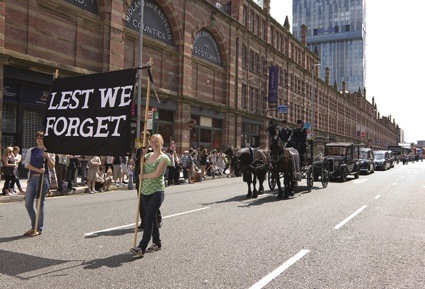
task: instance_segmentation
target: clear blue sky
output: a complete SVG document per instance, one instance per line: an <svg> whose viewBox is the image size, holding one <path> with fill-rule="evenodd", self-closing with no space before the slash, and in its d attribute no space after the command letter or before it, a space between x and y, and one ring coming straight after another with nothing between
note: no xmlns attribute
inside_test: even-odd
<svg viewBox="0 0 425 289"><path fill-rule="evenodd" d="M421 42L425 18L422 13L425 9L425 0L385 1L374 0L367 1L366 8L367 12L366 17L366 82L367 98L370 103L374 95L381 116L391 116L395 121L405 132L405 141L410 143L425 139L425 101L423 83L425 86L425 59L422 55L425 51ZM292 27L292 0L271 0L271 15L282 24L287 15Z"/></svg>

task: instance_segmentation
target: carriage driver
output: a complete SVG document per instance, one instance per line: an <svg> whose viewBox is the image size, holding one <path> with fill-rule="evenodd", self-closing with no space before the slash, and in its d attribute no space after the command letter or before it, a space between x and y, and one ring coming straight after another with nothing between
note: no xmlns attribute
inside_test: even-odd
<svg viewBox="0 0 425 289"><path fill-rule="evenodd" d="M287 120L283 120L282 123L283 127L280 129L279 133L279 137L286 146L287 147L291 147L292 145L292 141L291 143L293 130L288 126Z"/></svg>
<svg viewBox="0 0 425 289"><path fill-rule="evenodd" d="M272 118L269 122L269 125L268 128L266 129L266 133L267 131L269 135L269 146L271 146L273 137L275 137L278 133L277 123L276 119Z"/></svg>
<svg viewBox="0 0 425 289"><path fill-rule="evenodd" d="M301 164L304 162L305 158L306 148L307 132L305 128L303 126L303 121L301 120L297 120L297 127L293 130L292 141L293 146L298 152L300 156L300 160Z"/></svg>

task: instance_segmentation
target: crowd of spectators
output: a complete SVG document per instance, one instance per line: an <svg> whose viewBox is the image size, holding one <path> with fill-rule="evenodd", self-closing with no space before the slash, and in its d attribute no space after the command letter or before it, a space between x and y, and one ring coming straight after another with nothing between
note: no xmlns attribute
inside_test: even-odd
<svg viewBox="0 0 425 289"><path fill-rule="evenodd" d="M87 186L86 192L90 194L109 190L111 186L120 187L126 187L130 190L136 189L135 185L137 180L135 173L137 165L136 160L135 151L124 156L97 156L75 155L58 154L54 155L55 161L55 167L49 171L51 180L49 190L55 190L65 193L70 193L76 190L76 186ZM201 181L209 177L213 177L225 175L232 178L233 176L229 169L230 162L234 149L230 148L225 151L218 149L198 148L191 148L185 151L179 156L177 153L177 144L171 139L168 147L163 147L163 152L168 156L171 161L167 168L165 175L166 186L185 184L190 184L196 181ZM18 167L21 162L21 157L19 147L8 147L3 151L2 161L5 165L2 164L2 171L4 182L2 194L11 196L19 193L24 194L25 192L21 186L19 179ZM10 166L14 168L10 169L5 168ZM3 171L6 171L7 177ZM14 186L17 186L17 192Z"/></svg>

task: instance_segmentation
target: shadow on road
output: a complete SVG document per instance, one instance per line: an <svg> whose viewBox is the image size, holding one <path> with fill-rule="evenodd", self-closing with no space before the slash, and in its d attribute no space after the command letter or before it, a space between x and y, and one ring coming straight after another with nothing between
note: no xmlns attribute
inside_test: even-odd
<svg viewBox="0 0 425 289"><path fill-rule="evenodd" d="M132 262L141 258L137 258L133 257L130 252L127 253L123 253L118 255L112 256L105 258L101 258L83 262L81 265L82 265L84 269L97 269L101 267L107 267L111 268L120 267L122 264Z"/></svg>
<svg viewBox="0 0 425 289"><path fill-rule="evenodd" d="M14 252L2 250L0 250L0 273L18 278L24 280L34 278L34 276L28 277L24 277L20 275L53 266L55 266L69 262L73 262L76 260L63 260L44 258L21 253ZM11 259L14 262L10 262ZM58 272L55 269L54 272ZM48 273L44 273L44 275Z"/></svg>

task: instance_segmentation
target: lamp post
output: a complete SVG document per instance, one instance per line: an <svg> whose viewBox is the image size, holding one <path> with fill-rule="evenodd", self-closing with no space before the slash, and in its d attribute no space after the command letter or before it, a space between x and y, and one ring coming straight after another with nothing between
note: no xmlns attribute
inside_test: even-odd
<svg viewBox="0 0 425 289"><path fill-rule="evenodd" d="M314 120L314 108L315 110L314 102L313 87L314 77L314 73L315 67L320 67L320 63L317 63L312 65L312 70L311 74L312 78L312 82L311 95L310 94L311 100L311 121L310 138L313 139L313 138L314 132L313 134L314 128L314 124L313 126Z"/></svg>

